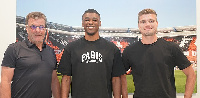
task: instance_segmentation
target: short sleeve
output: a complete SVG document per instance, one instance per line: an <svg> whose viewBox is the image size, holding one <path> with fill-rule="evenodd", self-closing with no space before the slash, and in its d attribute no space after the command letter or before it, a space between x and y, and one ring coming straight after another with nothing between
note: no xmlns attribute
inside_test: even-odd
<svg viewBox="0 0 200 98"><path fill-rule="evenodd" d="M64 75L66 75L71 76L72 74L72 68L71 59L71 55L69 51L68 47L65 47L64 51L59 64L58 68L58 72Z"/></svg>
<svg viewBox="0 0 200 98"><path fill-rule="evenodd" d="M9 45L4 54L4 59L3 57L2 65L0 66L10 67L11 68L15 68L16 60L17 58L15 49L15 45L14 44L10 44L12 45Z"/></svg>
<svg viewBox="0 0 200 98"><path fill-rule="evenodd" d="M115 54L114 53L114 58L113 62L114 60L113 65L112 77L117 77L122 75L125 74L125 70L122 60L121 54L118 48L117 47Z"/></svg>
<svg viewBox="0 0 200 98"><path fill-rule="evenodd" d="M54 70L56 70L58 66L57 67L57 62L56 55L54 51L54 49L52 49L52 53L55 61L55 66Z"/></svg>
<svg viewBox="0 0 200 98"><path fill-rule="evenodd" d="M128 49L127 51L128 46L123 52L122 56L122 60L126 71L128 71L130 68L130 64L128 58L128 51L127 53Z"/></svg>
<svg viewBox="0 0 200 98"><path fill-rule="evenodd" d="M173 55L175 62L176 66L178 66L180 70L182 70L186 68L192 64L190 62L184 54L180 47L176 44L174 44L173 49Z"/></svg>

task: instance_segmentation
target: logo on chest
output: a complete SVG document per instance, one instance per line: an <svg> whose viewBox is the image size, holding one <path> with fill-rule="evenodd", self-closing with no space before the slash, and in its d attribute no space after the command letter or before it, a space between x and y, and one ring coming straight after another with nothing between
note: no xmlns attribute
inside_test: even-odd
<svg viewBox="0 0 200 98"><path fill-rule="evenodd" d="M82 64L83 62L88 63L97 63L102 62L102 54L98 52L92 51L88 52L87 52L83 54L82 55Z"/></svg>

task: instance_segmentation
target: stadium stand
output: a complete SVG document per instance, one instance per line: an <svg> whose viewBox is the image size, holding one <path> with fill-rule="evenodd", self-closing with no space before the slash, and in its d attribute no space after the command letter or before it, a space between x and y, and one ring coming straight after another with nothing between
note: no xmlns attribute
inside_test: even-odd
<svg viewBox="0 0 200 98"><path fill-rule="evenodd" d="M181 48L184 52L184 53L192 63L196 64L196 44L195 46L196 38L196 26L184 26L182 27L175 27L163 28L159 28L157 33L158 37L161 37L168 41L171 41L177 43ZM81 37L84 36L84 29L81 27L76 27L55 23L51 22L47 22L47 32L46 43L54 49L57 57L57 61L59 62L60 58L61 58L64 46L65 46L69 43L76 40ZM100 36L114 43L121 51L123 54L123 50L130 44L132 44L138 41L141 37L141 35L138 29L132 28L100 28ZM25 27L25 18L20 16L16 16L16 41L20 41L25 40L26 37L27 39L27 33Z"/></svg>

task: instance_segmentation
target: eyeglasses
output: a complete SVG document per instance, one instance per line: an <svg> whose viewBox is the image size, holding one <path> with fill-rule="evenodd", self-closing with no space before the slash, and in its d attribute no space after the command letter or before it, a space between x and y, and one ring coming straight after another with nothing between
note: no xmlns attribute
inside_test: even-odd
<svg viewBox="0 0 200 98"><path fill-rule="evenodd" d="M32 30L36 30L37 28L38 27L39 27L40 30L44 30L45 28L45 27L41 25L42 26L38 26L32 25L30 26L29 26Z"/></svg>

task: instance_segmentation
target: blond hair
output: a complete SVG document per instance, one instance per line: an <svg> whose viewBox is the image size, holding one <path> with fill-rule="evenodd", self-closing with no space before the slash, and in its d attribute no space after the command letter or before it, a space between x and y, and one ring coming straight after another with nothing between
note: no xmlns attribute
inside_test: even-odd
<svg viewBox="0 0 200 98"><path fill-rule="evenodd" d="M156 22L157 20L157 14L155 10L148 8L149 9L144 9L138 13L138 24L139 22L139 17L145 14L152 14L156 15Z"/></svg>

